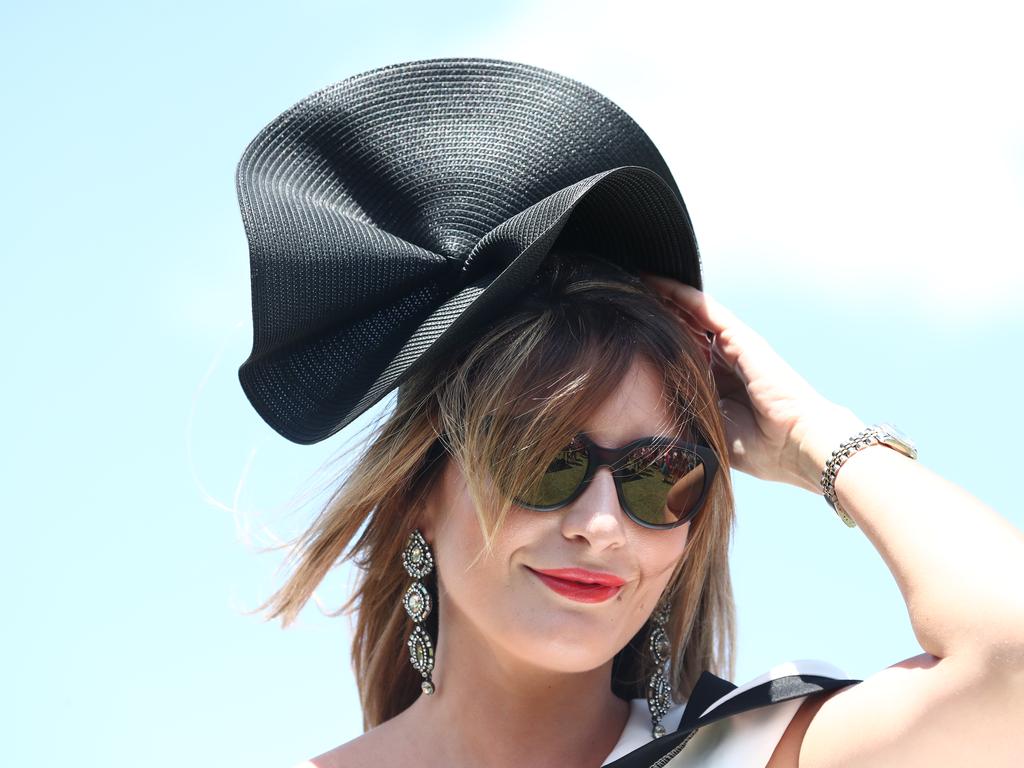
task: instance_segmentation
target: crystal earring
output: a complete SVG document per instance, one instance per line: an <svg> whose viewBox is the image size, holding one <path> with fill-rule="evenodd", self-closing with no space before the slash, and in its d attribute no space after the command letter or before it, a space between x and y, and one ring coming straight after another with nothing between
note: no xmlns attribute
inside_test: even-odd
<svg viewBox="0 0 1024 768"><path fill-rule="evenodd" d="M671 690L666 663L669 659L671 646L665 628L669 618L671 605L664 600L650 617L654 627L649 637L648 647L653 657L655 669L649 680L647 698L652 721L652 737L657 738L665 735L665 727L659 722L671 706Z"/></svg>
<svg viewBox="0 0 1024 768"><path fill-rule="evenodd" d="M430 636L421 625L433 609L429 592L419 580L428 575L434 567L434 558L429 545L418 529L414 529L410 534L402 555L403 566L409 575L415 580L406 591L402 601L407 613L416 625L407 643L410 656L410 663L424 678L420 688L427 695L435 693L435 687L431 678L434 662L434 651Z"/></svg>

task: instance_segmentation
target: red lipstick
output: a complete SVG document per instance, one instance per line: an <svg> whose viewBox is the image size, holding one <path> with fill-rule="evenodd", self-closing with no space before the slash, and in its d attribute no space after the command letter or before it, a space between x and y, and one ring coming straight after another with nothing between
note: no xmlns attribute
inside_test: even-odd
<svg viewBox="0 0 1024 768"><path fill-rule="evenodd" d="M617 594L625 581L613 574L596 572L575 568L551 569L539 570L531 569L543 583L554 591L576 601L596 603L605 601Z"/></svg>

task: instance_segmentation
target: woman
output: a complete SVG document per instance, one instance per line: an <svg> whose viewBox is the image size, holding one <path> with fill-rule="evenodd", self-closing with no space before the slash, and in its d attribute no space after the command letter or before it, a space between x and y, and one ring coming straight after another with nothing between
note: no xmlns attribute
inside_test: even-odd
<svg viewBox="0 0 1024 768"><path fill-rule="evenodd" d="M677 219L657 218L658 207L682 204L640 166L671 178L642 133L601 99L586 97L610 118L572 121L618 137L613 160L592 153L521 200L516 182L506 189L522 213L511 217L499 205L487 227L464 224L502 184L461 184L458 217L430 196L444 187L455 149L448 143L426 182L414 184L407 165L389 174L388 158L420 156L405 135L438 118L438 98L461 110L497 74L513 73L482 102L423 139L419 150L454 134L473 117L478 137L519 136L488 123L495 109L505 107L527 126L522 104L535 103L534 121L547 120L580 85L509 62L446 60L387 68L352 79L339 92L316 94L257 137L240 164L240 193L253 259L254 351L240 373L247 395L270 424L297 443L324 439L397 386L397 403L324 512L295 544L296 571L264 607L289 624L333 565L353 558L363 576L347 609L359 611L353 654L367 733L303 765L676 766L960 765L973 763L982 744L987 765L1013 765L1024 747L1014 723L1024 712L1024 605L1009 583L1024 583L1024 536L971 496L918 464L907 441L870 430L850 409L823 399L752 330L701 290L697 250L679 247ZM727 554L734 520L729 468L826 494L843 520L863 530L889 566L905 598L923 653L857 682L826 663L795 663L739 687L731 685L735 626ZM579 178L593 179L589 198L534 194ZM272 175L280 160L316 173L301 185ZM523 170L524 151L495 153L535 186L537 166ZM439 85L415 110L397 95L393 74L414 96ZM581 156L562 134L544 158ZM405 111L386 120L361 108L383 102ZM387 144L380 126L405 140L401 151ZM265 149L274 136L282 150L272 162ZM431 311L416 316L416 295ZM449 249L459 258L430 260Z"/></svg>

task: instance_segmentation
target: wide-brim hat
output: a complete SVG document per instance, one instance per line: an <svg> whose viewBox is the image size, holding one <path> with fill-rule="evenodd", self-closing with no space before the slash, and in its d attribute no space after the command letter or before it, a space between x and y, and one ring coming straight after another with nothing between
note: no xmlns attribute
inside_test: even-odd
<svg viewBox="0 0 1024 768"><path fill-rule="evenodd" d="M647 134L616 104L577 80L535 66L486 58L443 58L394 64L359 74L314 92L275 118L246 147L236 169L237 194L249 247L253 325L253 349L237 373L246 396L263 419L285 438L304 445L319 442L339 431L401 384L413 371L472 339L526 291L555 242L588 250L628 270L663 274L702 288L700 255L685 204L669 169Z"/></svg>

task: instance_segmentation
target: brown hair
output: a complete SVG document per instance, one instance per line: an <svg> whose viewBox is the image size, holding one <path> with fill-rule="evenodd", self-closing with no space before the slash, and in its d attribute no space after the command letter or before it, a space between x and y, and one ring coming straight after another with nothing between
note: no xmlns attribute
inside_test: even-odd
<svg viewBox="0 0 1024 768"><path fill-rule="evenodd" d="M420 693L421 676L409 665L406 644L412 625L400 601L410 581L400 563L400 553L448 457L459 462L477 511L487 552L513 504L510 492L529 488L555 453L580 431L595 403L603 403L638 359L650 364L664 382L663 393L671 418L658 436L700 434L716 454L721 464L702 511L691 521L686 549L665 589L673 606L669 627L674 698L687 697L703 669L731 680L734 675L736 619L727 553L735 523L725 437L708 360L677 318L636 276L592 254L563 250L551 252L526 295L485 328L476 341L421 368L400 385L394 410L371 431L367 446L311 526L293 541L287 563L298 563L284 585L259 608L288 627L330 570L351 558L361 570L354 595L332 615L358 613L351 655L363 710L364 731L407 709ZM651 656L645 649L651 626L649 621L614 658L611 686L624 700L645 696ZM427 618L424 628L437 639L438 609ZM423 580L437 606L436 570Z"/></svg>

